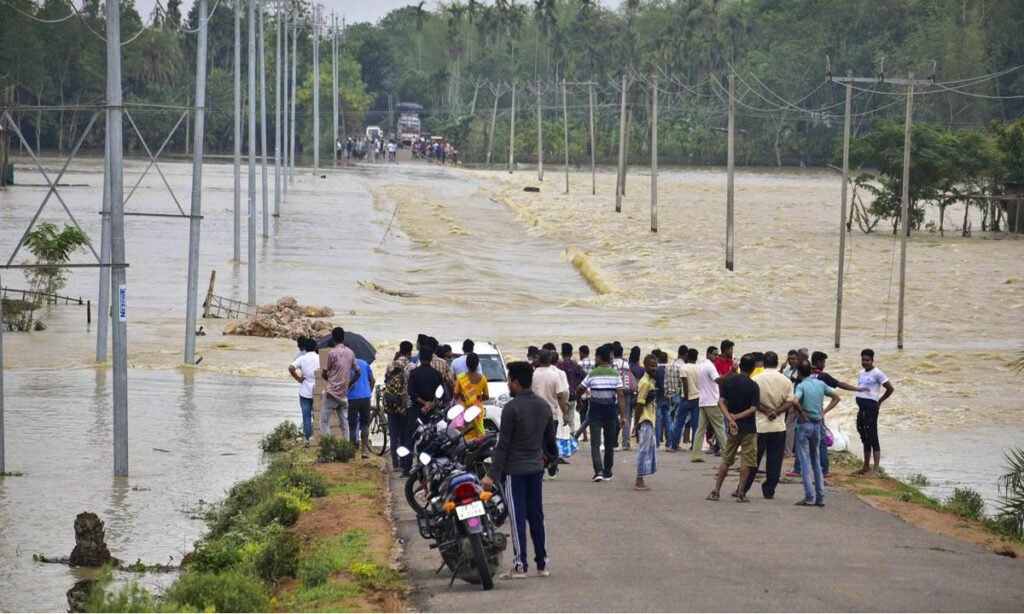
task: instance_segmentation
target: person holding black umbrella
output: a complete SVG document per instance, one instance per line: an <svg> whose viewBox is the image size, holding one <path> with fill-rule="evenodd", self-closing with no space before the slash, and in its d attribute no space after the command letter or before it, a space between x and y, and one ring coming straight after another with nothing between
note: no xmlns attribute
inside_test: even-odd
<svg viewBox="0 0 1024 614"><path fill-rule="evenodd" d="M328 354L327 359L322 371L326 386L323 405L320 417L320 428L322 436L330 435L329 419L332 413L337 412L342 433L342 438L349 438L348 405L348 392L360 378L362 373L356 361L355 353L344 344L346 335L343 328L337 327L332 330L331 337L335 344Z"/></svg>

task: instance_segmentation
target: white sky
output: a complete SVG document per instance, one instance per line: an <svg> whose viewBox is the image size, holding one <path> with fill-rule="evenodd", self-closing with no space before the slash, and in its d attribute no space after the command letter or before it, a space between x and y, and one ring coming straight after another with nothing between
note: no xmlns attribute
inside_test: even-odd
<svg viewBox="0 0 1024 614"><path fill-rule="evenodd" d="M318 0L325 15L329 15L332 11L345 16L346 23L365 22L375 22L392 10L416 3L412 0ZM156 4L156 0L136 0L137 10L144 20L148 19L153 8ZM183 16L187 15L193 4L193 0L183 0L181 11ZM424 8L436 11L438 4L437 0L428 0ZM211 8L216 0L208 0Z"/></svg>

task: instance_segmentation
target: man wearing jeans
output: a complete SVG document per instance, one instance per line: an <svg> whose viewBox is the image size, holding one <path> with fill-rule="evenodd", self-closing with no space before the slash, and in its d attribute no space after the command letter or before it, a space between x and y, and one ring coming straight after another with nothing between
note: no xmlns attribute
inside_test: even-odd
<svg viewBox="0 0 1024 614"><path fill-rule="evenodd" d="M812 369L809 362L801 361L797 368L799 381L795 391L798 415L796 423L795 440L795 451L804 469L801 475L804 487L804 498L796 505L807 506L812 505L824 507L824 481L819 456L821 432L820 426L825 415L837 405L840 399L833 389L820 380L812 377ZM827 407L823 409L823 400L826 395L832 399ZM812 487L812 474L808 467L813 470L813 490Z"/></svg>
<svg viewBox="0 0 1024 614"><path fill-rule="evenodd" d="M335 327L332 331L332 340L335 344L328 354L326 362L322 371L323 377L326 381L326 389L320 417L320 425L321 435L330 435L329 421L331 414L337 412L342 433L342 438L347 439L349 435L348 410L348 391L357 382L361 375L361 371L356 362L355 356L351 349L344 345L345 331L340 327Z"/></svg>
<svg viewBox="0 0 1024 614"><path fill-rule="evenodd" d="M683 374L683 370L688 349L687 345L681 345L678 349L676 360L666 366L664 383L665 395L669 400L670 415L672 419L669 426L666 444L666 452L678 452L680 439L687 414L681 408L682 402L687 396L686 391L687 383Z"/></svg>
<svg viewBox="0 0 1024 614"><path fill-rule="evenodd" d="M588 391L590 395L590 406L588 412L592 459L594 470L593 482L607 481L612 479L612 470L618 429L626 429L626 419L625 400L620 372L610 365L611 355L611 348L605 344L596 350L597 365L580 384L578 394ZM601 450L602 441L604 446L603 460Z"/></svg>

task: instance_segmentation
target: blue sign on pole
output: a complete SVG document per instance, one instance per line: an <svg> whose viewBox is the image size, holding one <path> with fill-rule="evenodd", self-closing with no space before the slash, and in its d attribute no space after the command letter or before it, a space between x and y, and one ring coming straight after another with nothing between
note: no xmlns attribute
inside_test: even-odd
<svg viewBox="0 0 1024 614"><path fill-rule="evenodd" d="M127 320L126 291L126 285L123 284L119 286L118 295L118 317L119 321L124 322Z"/></svg>

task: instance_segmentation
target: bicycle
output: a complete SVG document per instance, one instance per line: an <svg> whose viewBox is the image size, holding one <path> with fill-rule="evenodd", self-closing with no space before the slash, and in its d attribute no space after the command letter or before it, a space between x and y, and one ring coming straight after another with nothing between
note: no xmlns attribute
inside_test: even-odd
<svg viewBox="0 0 1024 614"><path fill-rule="evenodd" d="M375 404L371 407L370 418L368 427L369 445L371 451L379 456L382 456L389 451L389 439L388 418L381 408L381 404L382 388L376 387L374 394Z"/></svg>

